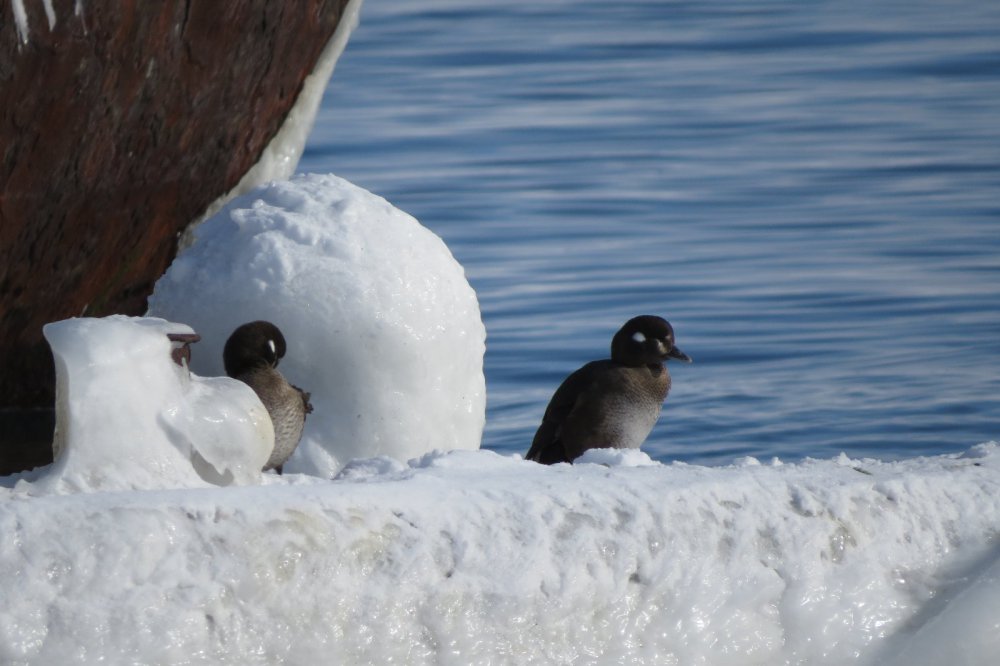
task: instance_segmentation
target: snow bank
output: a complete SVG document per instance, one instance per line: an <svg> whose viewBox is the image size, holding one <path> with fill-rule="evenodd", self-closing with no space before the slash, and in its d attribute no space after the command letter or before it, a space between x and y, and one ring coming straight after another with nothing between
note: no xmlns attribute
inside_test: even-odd
<svg viewBox="0 0 1000 666"><path fill-rule="evenodd" d="M0 663L187 663L191 664L434 663L860 664L907 663L989 664L996 653L1000 507L1000 448L990 443L962 457L947 456L890 463L847 459L709 468L603 456L612 463L543 466L485 451L428 454L405 464L388 457L351 462L333 482L299 475L264 476L267 486L33 497L30 482L0 490L0 570L5 602L0 609Z"/></svg>
<svg viewBox="0 0 1000 666"><path fill-rule="evenodd" d="M203 338L193 349L192 370L204 376L223 375L222 350L226 339L239 324L258 319L271 320L283 331L289 350L279 369L293 383L311 392L315 411L307 418L302 444L284 469L330 476L349 460L387 454L403 461L434 449L478 449L485 418L485 382L482 367L486 336L476 297L458 264L440 238L382 199L335 176L301 175L289 181L275 182L236 200L195 230L196 242L180 254L156 286L149 313L191 325Z"/></svg>
<svg viewBox="0 0 1000 666"><path fill-rule="evenodd" d="M182 487L256 482L274 444L274 432L265 408L251 389L241 382L224 377L206 379L194 376L171 360L172 345L167 333L191 333L191 328L158 319L115 316L102 319L82 318L47 324L43 331L53 351L57 378L55 461L38 484L47 490L61 492Z"/></svg>

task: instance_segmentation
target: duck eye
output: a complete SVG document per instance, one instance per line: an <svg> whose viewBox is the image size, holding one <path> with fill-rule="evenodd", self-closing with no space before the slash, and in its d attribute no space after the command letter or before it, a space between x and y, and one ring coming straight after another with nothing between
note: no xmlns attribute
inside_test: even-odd
<svg viewBox="0 0 1000 666"><path fill-rule="evenodd" d="M642 332L638 331L631 336L633 340L639 343L644 343L647 338Z"/></svg>

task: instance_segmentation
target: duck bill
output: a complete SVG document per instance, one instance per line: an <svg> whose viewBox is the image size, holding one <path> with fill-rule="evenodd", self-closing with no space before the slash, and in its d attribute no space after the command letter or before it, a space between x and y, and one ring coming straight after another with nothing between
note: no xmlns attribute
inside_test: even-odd
<svg viewBox="0 0 1000 666"><path fill-rule="evenodd" d="M676 347L673 347L667 354L666 358L682 361L680 362L691 363L692 359L686 354Z"/></svg>

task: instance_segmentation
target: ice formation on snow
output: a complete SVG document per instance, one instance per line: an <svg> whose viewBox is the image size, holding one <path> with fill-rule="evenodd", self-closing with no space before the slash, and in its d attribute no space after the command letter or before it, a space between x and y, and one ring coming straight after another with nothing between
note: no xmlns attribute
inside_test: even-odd
<svg viewBox="0 0 1000 666"><path fill-rule="evenodd" d="M459 265L439 237L384 200L333 175L299 175L288 181L275 182L235 200L195 230L196 242L179 255L158 283L150 300L150 314L189 324L202 336L193 356L192 369L203 376L223 375L222 350L226 339L239 324L258 319L270 320L282 330L289 349L279 368L290 382L312 393L313 412L307 419L301 444L284 469L330 476L351 459L387 455L403 461L434 449L478 449L485 420L485 381L482 370L486 336L476 297Z"/></svg>
<svg viewBox="0 0 1000 666"><path fill-rule="evenodd" d="M186 367L173 363L168 333L191 333L191 328L158 319L115 316L102 319L86 318L66 320L45 325L44 333L53 351L57 378L55 461L39 482L39 487L62 492L186 487L258 482L261 468L273 449L274 433L267 412L251 389L242 383L225 377L203 378L191 375Z"/></svg>

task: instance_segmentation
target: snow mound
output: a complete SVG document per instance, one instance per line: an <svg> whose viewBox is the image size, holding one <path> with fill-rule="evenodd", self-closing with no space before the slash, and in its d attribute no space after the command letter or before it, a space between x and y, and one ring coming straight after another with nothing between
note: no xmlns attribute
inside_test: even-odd
<svg viewBox="0 0 1000 666"><path fill-rule="evenodd" d="M0 574L5 602L0 609L0 663L291 663L603 663L711 665L790 664L993 664L997 642L1000 552L1000 448L991 443L968 457L947 456L894 462L849 459L709 468L680 464L631 466L631 460L549 467L485 451L430 452L405 464L389 457L353 461L334 482L301 475L266 475L267 486L31 497L27 482L0 492Z"/></svg>
<svg viewBox="0 0 1000 666"><path fill-rule="evenodd" d="M310 392L315 410L307 419L302 442L284 470L331 476L351 459L386 455L403 461L434 449L478 449L485 420L485 382L482 367L486 339L476 296L459 265L439 237L384 200L333 175L299 175L288 181L274 182L234 201L194 231L195 243L181 253L158 283L150 300L150 314L190 324L203 338L194 350L192 368L201 375L221 375L223 343L238 325L257 319L270 320L283 330L289 350L279 369L293 383Z"/></svg>
<svg viewBox="0 0 1000 666"><path fill-rule="evenodd" d="M189 327L154 318L113 316L102 319L80 318L47 324L43 330L54 355L57 379L55 463L45 471L39 486L60 492L181 487L256 482L274 444L274 434L267 412L253 391L243 383L227 378L199 378L171 360L172 345L167 333L192 333Z"/></svg>
<svg viewBox="0 0 1000 666"><path fill-rule="evenodd" d="M654 461L644 452L638 449L625 449L605 448L603 449L590 449L586 451L574 461L574 464L590 463L611 466L638 467L659 464Z"/></svg>

